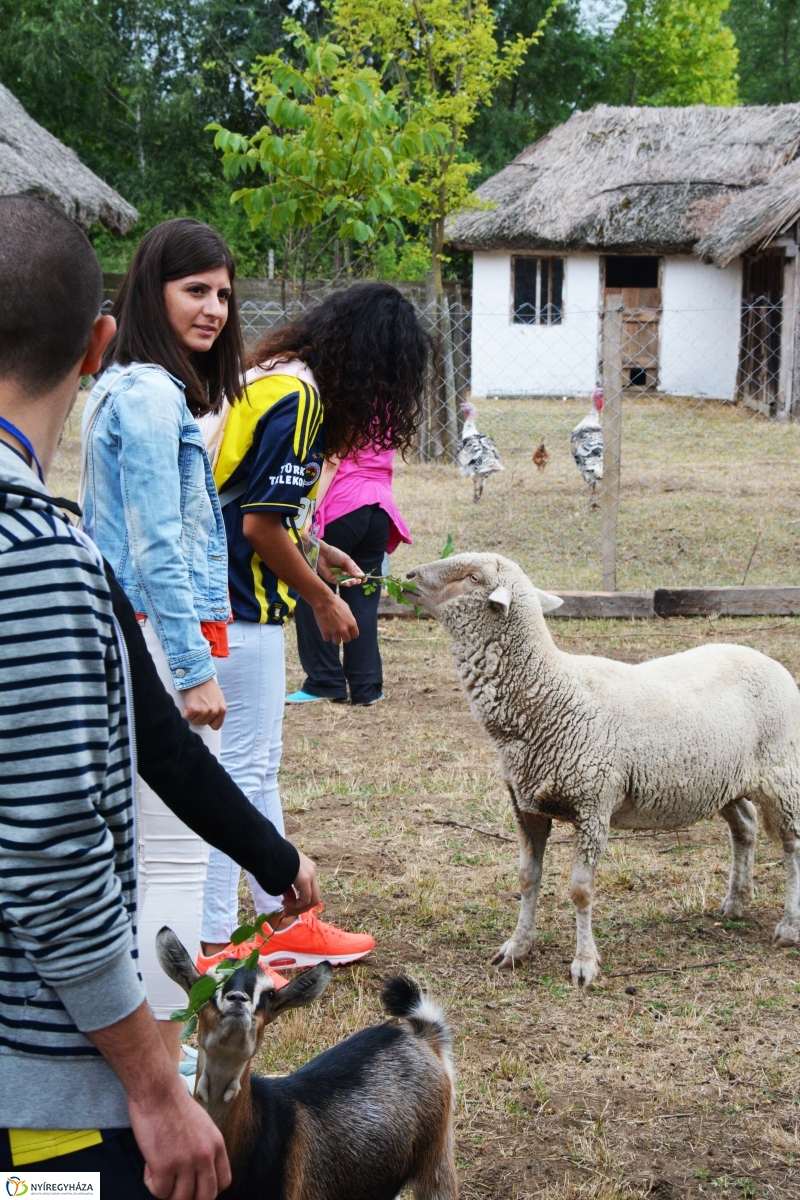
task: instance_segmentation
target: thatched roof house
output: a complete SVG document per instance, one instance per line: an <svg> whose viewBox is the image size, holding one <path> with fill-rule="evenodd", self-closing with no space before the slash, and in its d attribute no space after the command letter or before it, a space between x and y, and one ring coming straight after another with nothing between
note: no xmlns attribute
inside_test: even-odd
<svg viewBox="0 0 800 1200"><path fill-rule="evenodd" d="M0 84L0 194L25 194L34 196L58 206L82 228L87 231L97 220L112 232L123 234L129 231L139 218L137 210L83 164L76 154L31 118L20 103L7 88Z"/></svg>
<svg viewBox="0 0 800 1200"><path fill-rule="evenodd" d="M747 396L766 410L793 409L789 359L794 355L796 235L800 206L800 103L773 107L616 108L602 105L574 116L531 146L475 191L488 206L462 212L448 222L448 243L474 254L473 300L480 309L504 304L514 326L559 326L539 348L542 352L567 338L567 321L602 304L609 292L622 293L626 309L649 312L647 336L628 321L633 341L649 340L650 350L628 356L632 385L728 398ZM713 371L706 364L700 374L667 368L667 314L685 311L687 332L697 340L698 321L687 314L706 313L709 339L715 338ZM546 377L540 373L539 391L571 390L567 379L589 381L588 372L553 371ZM744 364L739 345L748 339L757 359ZM745 304L757 325L740 333ZM697 344L697 362L708 364L708 347ZM755 399L749 375L759 375ZM496 345L497 328L486 334ZM791 317L792 337L785 335Z"/></svg>
<svg viewBox="0 0 800 1200"><path fill-rule="evenodd" d="M773 107L732 107L642 108L598 106L587 113L579 112L531 146L475 191L477 197L494 205L491 209L466 212L451 222L447 238L458 250L535 249L596 249L643 254L698 253L722 267L755 244L767 240L800 212L800 162L795 161L800 145L800 103Z"/></svg>

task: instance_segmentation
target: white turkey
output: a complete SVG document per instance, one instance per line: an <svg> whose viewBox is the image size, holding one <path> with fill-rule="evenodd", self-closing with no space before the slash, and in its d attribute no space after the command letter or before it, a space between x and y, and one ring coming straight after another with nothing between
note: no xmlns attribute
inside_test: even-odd
<svg viewBox="0 0 800 1200"><path fill-rule="evenodd" d="M471 476L473 481L473 498L475 503L480 501L486 480L491 474L504 469L494 441L487 435L478 433L475 423L476 407L470 402L465 402L460 406L465 419L462 431L462 437L456 457L462 476Z"/></svg>
<svg viewBox="0 0 800 1200"><path fill-rule="evenodd" d="M591 396L592 410L570 433L570 444L573 457L584 479L591 486L590 507L596 507L598 503L595 497L596 484L603 478L603 434L599 416L603 407L603 389L597 386Z"/></svg>

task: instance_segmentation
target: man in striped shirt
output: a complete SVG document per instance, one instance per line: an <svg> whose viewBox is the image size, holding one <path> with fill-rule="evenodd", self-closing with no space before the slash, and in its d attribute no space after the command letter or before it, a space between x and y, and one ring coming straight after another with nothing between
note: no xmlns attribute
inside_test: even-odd
<svg viewBox="0 0 800 1200"><path fill-rule="evenodd" d="M172 1200L210 1200L231 1181L222 1137L174 1069L145 999L136 963L135 752L128 659L114 602L136 655L137 623L94 546L66 520L44 483L83 374L95 372L114 329L113 318L97 316L103 292L99 264L84 234L60 211L27 197L0 199L0 1169L29 1165L35 1170L97 1169L114 1200L154 1195ZM239 861L261 875L264 886L284 890L300 911L319 899L314 867L261 818L253 825L252 807L189 730L149 669L146 652L140 665L159 715L139 744L158 743L166 767L140 756L139 771L174 809L194 812L193 827ZM225 821L203 793L206 781L225 802Z"/></svg>

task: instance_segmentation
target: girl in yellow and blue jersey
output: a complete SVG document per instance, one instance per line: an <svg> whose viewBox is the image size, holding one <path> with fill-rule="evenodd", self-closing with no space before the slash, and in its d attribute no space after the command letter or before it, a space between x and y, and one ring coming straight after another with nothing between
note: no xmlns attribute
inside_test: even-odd
<svg viewBox="0 0 800 1200"><path fill-rule="evenodd" d="M406 450L413 445L421 410L429 342L410 303L391 285L371 282L343 290L284 326L269 331L250 356L245 395L231 407L214 449L214 476L220 497L228 543L229 583L233 621L228 628L229 657L217 668L228 711L222 734L221 762L254 805L282 831L283 825L277 779L280 762L285 682L283 627L299 595L310 605L323 638L341 644L359 636L352 610L337 593L335 570L357 577L364 573L349 556L321 541L315 570L299 544L336 462L364 446ZM279 920L262 950L262 962L274 968L351 962L366 955L375 944L369 935L346 933L310 914ZM238 865L212 849L205 889L202 968L228 952L231 933L238 925ZM257 913L270 913L281 908L280 898L267 895L248 876Z"/></svg>

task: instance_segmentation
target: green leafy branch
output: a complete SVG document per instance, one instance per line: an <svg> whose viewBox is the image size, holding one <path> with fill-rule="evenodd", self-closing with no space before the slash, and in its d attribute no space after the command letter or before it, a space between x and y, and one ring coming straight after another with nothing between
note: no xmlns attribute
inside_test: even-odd
<svg viewBox="0 0 800 1200"><path fill-rule="evenodd" d="M185 1039L195 1032L197 1025L197 1014L225 984L232 974L240 968L251 969L257 965L263 943L254 947L244 959L222 961L214 969L197 980L189 992L187 1007L170 1013L170 1020L187 1024L181 1035ZM257 916L254 924L245 923L236 929L231 937L231 944L240 945L259 934L266 942L272 934L265 935L263 929L266 923L271 929L273 920L281 915L279 911Z"/></svg>
<svg viewBox="0 0 800 1200"><path fill-rule="evenodd" d="M417 585L412 582L390 574L382 575L372 574L361 577L352 576L340 570L333 570L340 585L356 578L363 585L365 595L373 594L379 587L384 587L389 596L401 604L414 607L415 616L419 616L423 613L420 605L413 602L413 593L418 591ZM446 559L454 553L455 548L452 534L448 533L446 541L439 558Z"/></svg>

